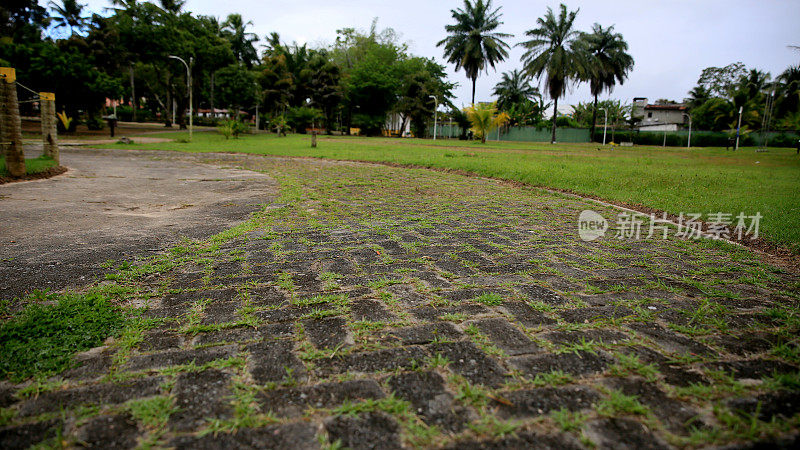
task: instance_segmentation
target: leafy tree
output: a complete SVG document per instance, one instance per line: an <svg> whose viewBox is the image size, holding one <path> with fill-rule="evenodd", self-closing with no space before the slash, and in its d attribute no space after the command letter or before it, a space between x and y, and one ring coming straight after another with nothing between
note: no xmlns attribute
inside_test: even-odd
<svg viewBox="0 0 800 450"><path fill-rule="evenodd" d="M731 89L747 72L744 64L740 62L736 62L723 67L709 67L703 70L697 84L702 86L714 96L720 97L724 97L728 96Z"/></svg>
<svg viewBox="0 0 800 450"><path fill-rule="evenodd" d="M252 67L254 61L258 60L258 55L253 44L258 41L258 37L253 33L247 31L247 27L253 25L252 21L245 22L240 14L230 14L220 28L220 34L230 42L235 59L241 63L245 64L248 68Z"/></svg>
<svg viewBox="0 0 800 450"><path fill-rule="evenodd" d="M41 35L42 31L46 26L48 19L46 9L38 4L37 0L8 0L0 3L0 44L6 44L14 41L19 42L33 43L41 40Z"/></svg>
<svg viewBox="0 0 800 450"><path fill-rule="evenodd" d="M510 72L503 73L501 80L494 88L493 94L498 97L497 104L499 109L505 111L509 109L514 105L520 104L534 100L541 100L541 96L539 89L530 85L528 77L523 73L515 69Z"/></svg>
<svg viewBox="0 0 800 450"><path fill-rule="evenodd" d="M582 73L580 68L584 66L583 53L574 45L579 34L574 28L574 22L578 11L569 12L566 6L561 3L559 17L555 16L549 7L544 17L537 19L538 28L528 30L525 34L532 39L518 44L527 49L523 56L523 61L526 72L530 75L539 78L545 74L545 87L554 102L551 143L555 143L556 121L558 100L566 91L568 84L571 80L578 80Z"/></svg>
<svg viewBox="0 0 800 450"><path fill-rule="evenodd" d="M402 117L401 129L405 129L406 122L410 119L412 131L416 137L424 137L427 133L427 126L434 114L434 100L430 97L434 95L440 103L454 108L451 102L453 83L444 82L445 76L444 67L438 64L433 60L420 57L412 57L402 62L399 69L402 76L402 81L398 92L399 97L395 107L395 112L399 113Z"/></svg>
<svg viewBox="0 0 800 450"><path fill-rule="evenodd" d="M444 56L448 62L456 65L456 71L463 68L468 78L472 80L472 103L475 103L475 88L477 78L481 71L488 70L488 66L494 67L496 63L504 61L508 54L509 45L502 40L513 35L493 31L503 24L500 20L500 7L493 10L491 0L485 3L481 0L476 0L474 4L468 0L464 0L463 8L451 10L452 18L457 22L444 28L450 35L436 44L444 47Z"/></svg>
<svg viewBox="0 0 800 450"><path fill-rule="evenodd" d="M586 74L594 100L592 111L591 128L590 135L594 136L597 117L598 96L604 91L612 92L617 82L622 85L633 67L634 61L631 55L627 53L628 46L620 32L615 34L613 26L605 28L595 22L591 33L582 33L579 42L586 55Z"/></svg>
<svg viewBox="0 0 800 450"><path fill-rule="evenodd" d="M223 68L217 71L216 77L220 103L236 112L233 117L238 119L238 113L242 106L254 104L256 100L256 76L254 72L237 63Z"/></svg>
<svg viewBox="0 0 800 450"><path fill-rule="evenodd" d="M49 6L53 12L57 14L52 19L55 24L54 28L68 27L70 35L75 34L76 31L80 33L86 29L88 21L88 17L83 15L83 10L86 5L81 5L75 0L61 0L61 5L54 1L50 1Z"/></svg>

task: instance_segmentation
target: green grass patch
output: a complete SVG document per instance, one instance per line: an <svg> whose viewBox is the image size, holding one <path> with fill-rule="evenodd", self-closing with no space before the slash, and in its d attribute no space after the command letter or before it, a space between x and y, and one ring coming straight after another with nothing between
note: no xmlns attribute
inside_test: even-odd
<svg viewBox="0 0 800 450"><path fill-rule="evenodd" d="M8 378L16 382L35 376L46 376L61 372L70 366L72 355L100 345L108 337L121 330L124 320L123 312L111 303L108 297L102 294L94 293L82 294L68 293L66 294L42 294L34 300L52 302L47 304L33 303L26 307L22 313L0 325L0 379Z"/></svg>
<svg viewBox="0 0 800 450"><path fill-rule="evenodd" d="M26 173L30 175L46 171L48 169L57 166L55 160L49 157L43 156L35 158L25 158L26 169ZM4 157L0 157L0 177L9 176L6 166Z"/></svg>

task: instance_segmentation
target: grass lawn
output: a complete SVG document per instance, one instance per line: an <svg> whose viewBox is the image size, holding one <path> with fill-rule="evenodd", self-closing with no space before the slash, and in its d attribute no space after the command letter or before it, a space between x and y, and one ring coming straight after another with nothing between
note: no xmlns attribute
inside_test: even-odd
<svg viewBox="0 0 800 450"><path fill-rule="evenodd" d="M481 175L516 181L536 186L564 189L613 201L642 205L676 214L682 212L707 214L712 212L762 214L760 234L771 242L788 247L800 253L800 201L800 159L793 149L772 148L766 153L756 153L754 148L745 148L735 153L718 148L635 147L598 150L598 144L557 144L518 142L467 142L463 141L320 136L318 148L311 148L309 135L293 135L278 138L273 133L228 140L216 133L195 133L193 143L170 143L103 146L133 149L157 149L190 152L232 152L386 162L467 171ZM184 140L188 133L176 133L169 135Z"/></svg>
<svg viewBox="0 0 800 450"><path fill-rule="evenodd" d="M35 158L26 158L26 174L33 174L41 172L57 165L52 158L42 156ZM9 175L6 169L5 161L4 157L0 157L0 176L7 176Z"/></svg>

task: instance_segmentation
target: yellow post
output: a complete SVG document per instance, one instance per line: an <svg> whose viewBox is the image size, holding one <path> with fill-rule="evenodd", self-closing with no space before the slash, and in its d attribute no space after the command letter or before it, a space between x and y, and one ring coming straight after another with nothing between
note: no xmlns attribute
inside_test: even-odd
<svg viewBox="0 0 800 450"><path fill-rule="evenodd" d="M39 92L40 102L41 120L43 144L43 155L54 159L57 165L60 163L60 159L59 150L57 142L57 130L55 98L55 94L47 92Z"/></svg>
<svg viewBox="0 0 800 450"><path fill-rule="evenodd" d="M6 169L11 177L21 177L25 175L26 171L22 139L21 125L16 88L16 77L14 68L0 67L0 142L4 148Z"/></svg>

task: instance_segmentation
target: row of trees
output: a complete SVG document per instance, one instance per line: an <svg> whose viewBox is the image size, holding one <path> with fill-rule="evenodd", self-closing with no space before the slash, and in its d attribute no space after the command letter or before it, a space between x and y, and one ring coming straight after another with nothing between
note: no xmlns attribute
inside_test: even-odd
<svg viewBox="0 0 800 450"><path fill-rule="evenodd" d="M279 127L289 125L302 132L313 123L328 129L358 127L368 134L380 134L388 115L395 113L402 117L402 128L409 122L416 135L424 135L428 119L434 115L434 95L440 103L452 107L454 84L447 81L443 66L430 59L412 55L393 29L378 30L375 21L367 33L350 28L339 30L335 43L325 48L312 49L304 45L284 43L275 32L265 38L260 53L258 47L260 39L250 31L251 24L238 14L231 14L224 21L208 16L196 16L184 10L181 0L162 0L157 4L132 0L115 0L105 16L84 14L84 7L75 0L66 0L50 4L53 18L33 0L22 0L0 9L0 17L9 19L1 29L4 44L0 49L0 63L16 67L21 82L35 90L55 91L59 111L98 117L106 98L124 98L133 105L133 120L158 115L171 127L171 111L176 111L176 122L184 127L189 99L184 65L168 56L177 55L191 63L195 109L230 108L237 116L240 109L253 112L258 105L267 122ZM48 31L63 34L63 38L45 37Z"/></svg>
<svg viewBox="0 0 800 450"><path fill-rule="evenodd" d="M555 142L558 101L572 84L587 82L594 97L592 127L593 136L597 112L598 96L605 91L611 91L617 83L623 84L634 65L634 60L627 52L628 46L621 34L615 32L613 26L605 27L595 23L591 32L581 32L573 26L578 11L570 11L562 3L557 15L549 8L544 16L537 20L537 27L524 32L527 39L517 44L525 49L522 59L522 70L504 74L503 79L495 88L499 109L507 111L513 124L525 124L536 119L535 112L543 106L540 93L529 84L529 79L536 78L543 82L545 89L553 101L552 133L551 140ZM493 9L491 0L464 0L463 7L451 11L455 23L445 27L449 35L437 44L444 47L445 58L459 70L463 69L472 82L472 102L474 103L475 84L480 73L508 57L510 45L503 40L514 36L496 31L502 25L500 7Z"/></svg>
<svg viewBox="0 0 800 450"><path fill-rule="evenodd" d="M695 87L689 93L689 97L684 100L692 116L694 125L699 129L718 131L735 129L738 123L738 111L742 108L742 125L744 132L760 129L766 125L765 116L770 115L771 129L800 130L800 65L789 67L773 80L770 73L753 68L747 68L741 61L722 67L710 67L703 70Z"/></svg>

